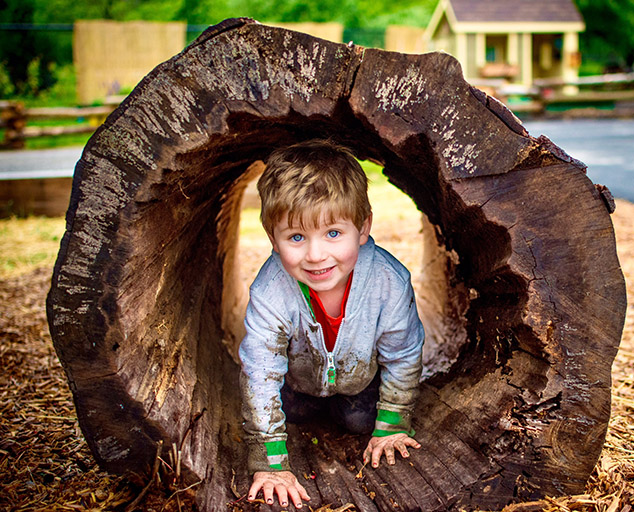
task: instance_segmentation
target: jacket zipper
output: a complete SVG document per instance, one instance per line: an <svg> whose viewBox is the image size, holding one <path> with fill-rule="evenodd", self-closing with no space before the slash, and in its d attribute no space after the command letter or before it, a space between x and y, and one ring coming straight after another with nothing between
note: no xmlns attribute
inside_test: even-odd
<svg viewBox="0 0 634 512"><path fill-rule="evenodd" d="M332 352L326 348L325 339L322 326L317 322L313 315L313 320L317 326L319 335L318 337L322 344L322 346L327 358L326 379L327 384L331 385L335 384L336 380L336 368L334 360L334 347ZM335 347L339 337L338 335L335 343Z"/></svg>
<svg viewBox="0 0 634 512"><path fill-rule="evenodd" d="M327 371L328 383L331 384L335 384L336 372L336 370L334 362L334 356L333 352L327 352L327 356L328 364Z"/></svg>
<svg viewBox="0 0 634 512"><path fill-rule="evenodd" d="M329 384L335 384L336 378L336 367L334 361L334 353L337 347L337 346L341 331L345 322L345 318L343 318L338 331L334 346L332 351L328 351L325 345L325 339L322 333L322 338L324 342L323 345L326 352L327 358L327 376Z"/></svg>

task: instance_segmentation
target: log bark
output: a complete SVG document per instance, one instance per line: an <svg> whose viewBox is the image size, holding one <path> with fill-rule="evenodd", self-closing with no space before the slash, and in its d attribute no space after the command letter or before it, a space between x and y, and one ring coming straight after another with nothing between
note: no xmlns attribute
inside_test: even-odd
<svg viewBox="0 0 634 512"><path fill-rule="evenodd" d="M465 82L457 60L446 54L407 55L327 42L302 34L237 19L212 27L180 54L151 72L89 141L77 166L64 236L47 304L50 327L56 349L68 376L82 430L99 465L112 472L143 471L153 466L157 443L181 449L181 465L186 484L202 480L196 496L202 510L223 510L248 488L237 382L239 369L232 356L240 336L235 326L246 296L236 283L240 265L236 249L241 196L249 180L274 148L313 137L330 137L351 148L361 158L380 162L390 180L412 198L425 217L425 288L420 300L428 335L424 356L427 363L413 425L422 448L394 466L360 470L363 439L317 425L289 426L291 464L313 498L310 506L354 504L358 510L424 510L496 509L517 500L535 500L549 494L581 492L602 448L610 411L610 368L620 340L626 306L625 287L616 254L607 191L593 186L582 165L544 138L534 139L505 107Z"/></svg>

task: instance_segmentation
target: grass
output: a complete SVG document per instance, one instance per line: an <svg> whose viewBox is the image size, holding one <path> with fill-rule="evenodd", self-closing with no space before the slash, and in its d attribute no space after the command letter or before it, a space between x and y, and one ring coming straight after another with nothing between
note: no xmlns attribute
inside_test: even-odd
<svg viewBox="0 0 634 512"><path fill-rule="evenodd" d="M19 276L30 272L38 267L50 267L54 264L59 248L61 238L64 232L65 222L63 217L51 218L40 217L18 218L0 219L0 279Z"/></svg>
<svg viewBox="0 0 634 512"><path fill-rule="evenodd" d="M85 146L92 134L91 132L86 134L72 134L52 136L46 136L28 139L25 142L25 149L46 149L62 147ZM60 122L58 125L65 124Z"/></svg>
<svg viewBox="0 0 634 512"><path fill-rule="evenodd" d="M92 135L92 133L83 133L81 134L70 134L50 136L43 136L25 139L24 149L46 149L59 147L84 146ZM29 126L71 126L69 125L87 124L87 122L78 122L73 120L63 119L52 119L50 120L30 120L28 123ZM4 140L4 130L0 130L0 141Z"/></svg>

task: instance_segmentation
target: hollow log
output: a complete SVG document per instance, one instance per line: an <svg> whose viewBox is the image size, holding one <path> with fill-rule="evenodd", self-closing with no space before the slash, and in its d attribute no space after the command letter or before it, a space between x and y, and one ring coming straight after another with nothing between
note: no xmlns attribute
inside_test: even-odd
<svg viewBox="0 0 634 512"><path fill-rule="evenodd" d="M620 341L626 306L625 285L616 255L609 192L588 180L583 166L545 138L533 138L505 107L464 81L458 61L446 54L407 55L328 42L307 35L235 18L208 29L184 51L151 72L90 139L76 168L66 227L47 303L51 335L70 382L81 428L100 467L113 472L143 472L153 465L159 440L165 452L180 449L184 483L197 483L200 510L223 510L248 488L235 356L246 292L239 284L238 223L243 191L273 149L312 137L331 138L350 148L360 159L378 162L391 182L410 196L424 215L422 317L427 329L424 372L414 416L415 437L423 447L394 466L361 470L364 439L317 425L288 425L291 464L312 497L311 506L355 504L357 511L495 509L514 501L530 500L553 494L581 492L601 450L610 412L610 369Z"/></svg>

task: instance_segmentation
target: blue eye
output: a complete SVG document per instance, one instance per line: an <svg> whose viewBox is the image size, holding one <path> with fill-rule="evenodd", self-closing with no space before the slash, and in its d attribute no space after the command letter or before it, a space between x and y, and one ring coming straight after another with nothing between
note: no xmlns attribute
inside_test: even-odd
<svg viewBox="0 0 634 512"><path fill-rule="evenodd" d="M330 231L329 231L327 236L330 238L336 238L338 235L339 237L340 232L336 230L332 230Z"/></svg>
<svg viewBox="0 0 634 512"><path fill-rule="evenodd" d="M300 234L296 234L290 237L293 242L301 242L304 238L304 236Z"/></svg>

